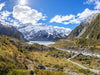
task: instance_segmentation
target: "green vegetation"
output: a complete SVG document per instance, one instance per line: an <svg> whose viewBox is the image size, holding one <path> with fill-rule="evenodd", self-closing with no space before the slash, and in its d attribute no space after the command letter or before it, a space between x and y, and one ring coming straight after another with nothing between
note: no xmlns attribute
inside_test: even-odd
<svg viewBox="0 0 100 75"><path fill-rule="evenodd" d="M100 13L95 20L90 24L86 31L82 36L84 38L88 37L89 38L95 40L96 40L100 39Z"/></svg>
<svg viewBox="0 0 100 75"><path fill-rule="evenodd" d="M100 70L100 58L98 57L94 57L88 56L80 55L72 59L71 60L83 65L89 68L96 69L96 70Z"/></svg>
<svg viewBox="0 0 100 75"><path fill-rule="evenodd" d="M92 47L88 50L90 51L94 52L92 51L96 52L100 52L100 40L84 39L80 38L82 39L63 39L59 41L52 45L53 46L60 48L69 49L78 50L90 47Z"/></svg>
<svg viewBox="0 0 100 75"><path fill-rule="evenodd" d="M51 43L51 46L54 46L60 48L69 49L73 47L74 47L74 40L66 39L62 39L58 41L54 44L52 45Z"/></svg>
<svg viewBox="0 0 100 75"><path fill-rule="evenodd" d="M30 75L30 72L27 70L14 70L16 69L9 71L7 75Z"/></svg>
<svg viewBox="0 0 100 75"><path fill-rule="evenodd" d="M71 57L72 54L68 53L65 51L58 50L54 48L50 47L42 46L44 45L34 44L30 45L26 43L20 41L16 39L7 37L5 36L0 36L0 75L2 74L3 75L13 75L11 74L20 75L26 75L30 74L30 71L28 70L32 70L39 69L37 73L37 75L42 75L40 74L48 75L48 72L51 75L65 75L65 73L73 72L82 74L86 74L84 73L88 70L85 70L67 61L68 58ZM40 67L35 65L36 64L33 64L27 60L28 59L34 62L35 63L39 64L45 67L49 67L51 70L52 71L42 70L41 72L40 68L41 69ZM91 74L91 72L87 72L87 74ZM80 71L83 70L85 71Z"/></svg>
<svg viewBox="0 0 100 75"><path fill-rule="evenodd" d="M35 72L37 75L68 75L66 73L58 72L45 70L44 72L44 70L40 70L36 69Z"/></svg>

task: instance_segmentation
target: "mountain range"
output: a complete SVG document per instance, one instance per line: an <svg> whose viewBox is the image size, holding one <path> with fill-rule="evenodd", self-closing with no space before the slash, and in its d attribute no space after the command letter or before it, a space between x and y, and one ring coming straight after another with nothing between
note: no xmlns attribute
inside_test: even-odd
<svg viewBox="0 0 100 75"><path fill-rule="evenodd" d="M17 29L24 35L25 39L29 40L30 41L54 41L60 39L66 38L67 36L71 31L71 29L69 29L61 27L54 26L40 25L39 26L30 24L26 24L22 26Z"/></svg>
<svg viewBox="0 0 100 75"><path fill-rule="evenodd" d="M11 25L6 24L2 22L0 22L0 35L5 35L17 38L24 41L58 41L56 40L67 38L68 35L68 38L85 38L90 39L88 38L95 39L99 39L100 37L100 21L99 17L100 19L100 15L99 13L95 13L90 16L78 26L71 32L71 29L66 28L62 27L53 26L49 26L42 24L44 25L33 25L29 23L18 27L15 27Z"/></svg>
<svg viewBox="0 0 100 75"><path fill-rule="evenodd" d="M22 26L16 27L15 27L11 25L6 24L2 22L0 22L0 35L5 35L17 38L24 41L57 41L55 40L66 38L67 36L71 31L71 29L66 28L62 27L52 26L42 25L38 25L26 24Z"/></svg>

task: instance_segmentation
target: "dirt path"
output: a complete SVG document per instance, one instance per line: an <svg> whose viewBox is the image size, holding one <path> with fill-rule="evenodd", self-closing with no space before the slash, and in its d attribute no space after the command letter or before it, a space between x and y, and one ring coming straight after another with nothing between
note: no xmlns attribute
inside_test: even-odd
<svg viewBox="0 0 100 75"><path fill-rule="evenodd" d="M89 49L91 48L89 46L89 48L82 50L84 51L78 52L77 53L77 54L73 56L72 57L67 59L68 61L84 69L88 69L92 72L95 73L100 74L100 70L96 70L94 69L88 68L82 65L72 61L70 59L77 57L79 54L83 54L85 52ZM58 49L66 51L65 49L57 48L55 49ZM76 53L76 52L75 51L75 53Z"/></svg>

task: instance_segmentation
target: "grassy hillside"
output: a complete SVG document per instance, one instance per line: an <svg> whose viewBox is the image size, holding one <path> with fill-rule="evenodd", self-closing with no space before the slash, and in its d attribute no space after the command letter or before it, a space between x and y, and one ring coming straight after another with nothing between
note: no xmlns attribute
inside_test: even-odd
<svg viewBox="0 0 100 75"><path fill-rule="evenodd" d="M0 75L2 74L3 75L30 75L31 73L30 69L31 70L34 70L34 73L37 75L48 75L48 72L51 75L67 75L68 73L72 73L72 74L76 73L83 74L88 74L92 75L90 74L92 73L87 70L85 70L67 61L67 59L73 54L68 53L64 51L61 51L51 47L48 47L36 44L28 45L30 44L25 43L13 38L11 38L4 36L0 36ZM40 64L42 67L42 68L34 64L33 65L33 63ZM47 67L51 70L49 70L43 69L43 67ZM32 63L30 62L34 62Z"/></svg>
<svg viewBox="0 0 100 75"><path fill-rule="evenodd" d="M88 29L89 24L90 25L87 21L82 21L84 22L80 23L80 25L75 28L68 36L68 38L72 39L75 38L80 38L82 34L83 34L86 29Z"/></svg>
<svg viewBox="0 0 100 75"><path fill-rule="evenodd" d="M96 70L100 70L100 58L98 57L94 57L88 56L80 55L72 59L71 60L83 65L89 68L96 69Z"/></svg>
<svg viewBox="0 0 100 75"><path fill-rule="evenodd" d="M66 39L62 39L58 41L54 43L56 44L51 44L51 46L54 46L60 48L69 49L73 47L74 45L74 40Z"/></svg>
<svg viewBox="0 0 100 75"><path fill-rule="evenodd" d="M88 50L90 51L99 53L98 52L100 53L100 40L98 39L99 40L87 39L82 38L78 39L64 39L60 40L54 44L50 46L54 46L59 48L68 49L78 50L90 47L92 47Z"/></svg>
<svg viewBox="0 0 100 75"><path fill-rule="evenodd" d="M100 39L100 13L97 17L89 26L82 36L84 38L89 38L95 40L96 40Z"/></svg>
<svg viewBox="0 0 100 75"><path fill-rule="evenodd" d="M89 24L87 20L88 18L78 26L68 35L68 38L72 39L73 37L73 39L78 38L83 38L87 39L85 38L89 39L96 40L100 39L100 14L98 14L98 16L90 23ZM91 17L90 19L92 19ZM92 15L91 14L91 16L92 16ZM94 14L94 16L95 16L95 15Z"/></svg>

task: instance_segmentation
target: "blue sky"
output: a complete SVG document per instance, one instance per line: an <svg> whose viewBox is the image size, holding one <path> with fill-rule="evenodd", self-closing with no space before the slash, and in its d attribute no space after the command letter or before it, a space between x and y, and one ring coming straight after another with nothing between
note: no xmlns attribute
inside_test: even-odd
<svg viewBox="0 0 100 75"><path fill-rule="evenodd" d="M34 25L41 25L43 24L55 26L68 28L73 29L77 26L89 16L94 13L99 13L100 9L100 0L76 0L78 1L74 0L0 0L0 17L3 17L1 18L0 19L0 20L6 23L11 24L16 26L21 25L28 23L32 23Z"/></svg>

